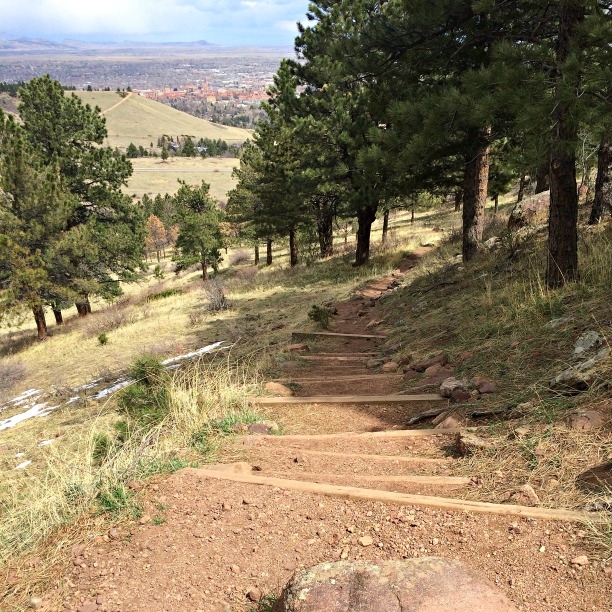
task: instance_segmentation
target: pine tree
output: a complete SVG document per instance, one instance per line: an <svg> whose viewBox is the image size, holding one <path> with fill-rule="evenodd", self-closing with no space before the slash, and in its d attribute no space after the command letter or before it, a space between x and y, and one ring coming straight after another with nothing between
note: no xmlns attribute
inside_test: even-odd
<svg viewBox="0 0 612 612"><path fill-rule="evenodd" d="M219 226L222 216L221 212L209 194L209 185L204 182L197 188L189 186L183 181L179 181L181 186L174 197L174 201L176 209L176 221L179 227L179 233L176 243L177 251L172 259L176 262L176 269L177 273L197 263L201 264L203 281L208 279L208 267L211 266L216 271L221 258L220 249L222 245L222 239Z"/></svg>

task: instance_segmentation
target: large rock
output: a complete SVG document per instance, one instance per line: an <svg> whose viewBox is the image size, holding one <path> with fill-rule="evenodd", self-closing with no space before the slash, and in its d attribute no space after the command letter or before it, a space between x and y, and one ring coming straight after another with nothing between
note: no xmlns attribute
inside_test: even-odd
<svg viewBox="0 0 612 612"><path fill-rule="evenodd" d="M440 387L440 394L444 397L449 398L453 397L453 394L457 392L467 392L469 396L469 391L471 387L470 382L466 380L458 379L453 377L449 377L443 381Z"/></svg>
<svg viewBox="0 0 612 612"><path fill-rule="evenodd" d="M593 429L597 429L603 427L604 423L603 415L599 411L591 409L575 412L568 417L568 424L571 429L582 431L589 431Z"/></svg>
<svg viewBox="0 0 612 612"><path fill-rule="evenodd" d="M273 612L466 612L514 612L518 609L497 589L477 573L457 561L431 557L401 561L388 561L375 564L366 561L322 563L295 576L285 588L273 608Z"/></svg>
<svg viewBox="0 0 612 612"><path fill-rule="evenodd" d="M582 359L586 354L591 353L600 347L603 343L603 339L597 331L590 330L582 334L575 343L572 357L575 359Z"/></svg>
<svg viewBox="0 0 612 612"><path fill-rule="evenodd" d="M290 388L280 383L274 382L269 382L265 384L265 389L266 393L275 396L290 397L294 395L294 391Z"/></svg>
<svg viewBox="0 0 612 612"><path fill-rule="evenodd" d="M426 369L432 366L437 365L443 366L447 364L449 360L448 354L443 353L427 360L415 363L411 365L412 369L418 372L425 372Z"/></svg>
<svg viewBox="0 0 612 612"><path fill-rule="evenodd" d="M577 486L583 490L592 493L610 493L612 490L612 461L593 467L578 475L576 479Z"/></svg>
<svg viewBox="0 0 612 612"><path fill-rule="evenodd" d="M508 229L513 230L517 230L523 227L532 226L543 225L547 223L550 204L550 192L546 191L524 199L523 201L517 204L510 215L508 223Z"/></svg>
<svg viewBox="0 0 612 612"><path fill-rule="evenodd" d="M589 359L567 369L563 371L549 382L549 386L551 389L563 392L574 392L587 390L596 379L599 373L597 365L610 355L610 349L604 348Z"/></svg>

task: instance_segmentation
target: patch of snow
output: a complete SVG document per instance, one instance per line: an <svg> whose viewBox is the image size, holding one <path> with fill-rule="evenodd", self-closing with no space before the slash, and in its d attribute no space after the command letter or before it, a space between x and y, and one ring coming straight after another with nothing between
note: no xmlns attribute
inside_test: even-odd
<svg viewBox="0 0 612 612"><path fill-rule="evenodd" d="M126 380L121 380L117 382L112 386L102 390L97 394L95 395L93 399L101 399L113 393L114 392L123 388L134 382L134 380L130 379Z"/></svg>
<svg viewBox="0 0 612 612"><path fill-rule="evenodd" d="M103 380L103 378L97 378L84 385L77 387L73 389L73 392L78 393L78 392L92 388L97 385L97 384Z"/></svg>
<svg viewBox="0 0 612 612"><path fill-rule="evenodd" d="M8 403L14 403L18 405L23 403L34 395L42 393L42 390L38 389L30 389L13 399Z"/></svg>
<svg viewBox="0 0 612 612"><path fill-rule="evenodd" d="M15 455L15 458L17 458L25 456L25 452L20 452Z"/></svg>
<svg viewBox="0 0 612 612"><path fill-rule="evenodd" d="M34 405L25 412L0 421L0 431L13 427L23 421L30 419L30 418L46 416L60 406L55 406L47 408L48 401L43 403Z"/></svg>
<svg viewBox="0 0 612 612"><path fill-rule="evenodd" d="M75 397L71 397L68 401L67 399L66 405L73 403L79 400L81 398L78 396L73 396Z"/></svg>
<svg viewBox="0 0 612 612"><path fill-rule="evenodd" d="M41 447L49 445L53 443L53 440L44 440L39 443L38 446Z"/></svg>
<svg viewBox="0 0 612 612"><path fill-rule="evenodd" d="M26 460L14 468L16 470L23 469L32 463L32 461L30 460Z"/></svg>
<svg viewBox="0 0 612 612"><path fill-rule="evenodd" d="M161 362L164 365L166 365L193 358L209 352L214 350L220 347L225 341L220 341L196 350L190 353L167 359Z"/></svg>

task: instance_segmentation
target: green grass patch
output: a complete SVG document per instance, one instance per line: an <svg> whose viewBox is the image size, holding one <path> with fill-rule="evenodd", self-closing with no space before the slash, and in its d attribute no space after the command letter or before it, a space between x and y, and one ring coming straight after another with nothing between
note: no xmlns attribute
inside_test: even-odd
<svg viewBox="0 0 612 612"><path fill-rule="evenodd" d="M150 294L147 298L149 302L167 298L183 294L185 292L179 288L169 288L162 291L155 293Z"/></svg>

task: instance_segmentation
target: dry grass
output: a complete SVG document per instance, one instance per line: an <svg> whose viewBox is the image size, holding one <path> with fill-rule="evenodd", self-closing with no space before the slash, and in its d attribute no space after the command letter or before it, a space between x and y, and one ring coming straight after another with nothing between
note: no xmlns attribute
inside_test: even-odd
<svg viewBox="0 0 612 612"><path fill-rule="evenodd" d="M203 180L210 185L210 194L215 200L225 202L227 198L227 192L235 187L236 181L232 176L232 170L239 164L239 160L235 158L192 158L172 157L167 162L163 162L158 158L140 158L132 160L134 172L123 189L126 194L135 195L140 199L145 193L154 198L158 193L163 194L167 193L172 194L176 193L180 186L177 179L185 180L189 185L200 185Z"/></svg>

